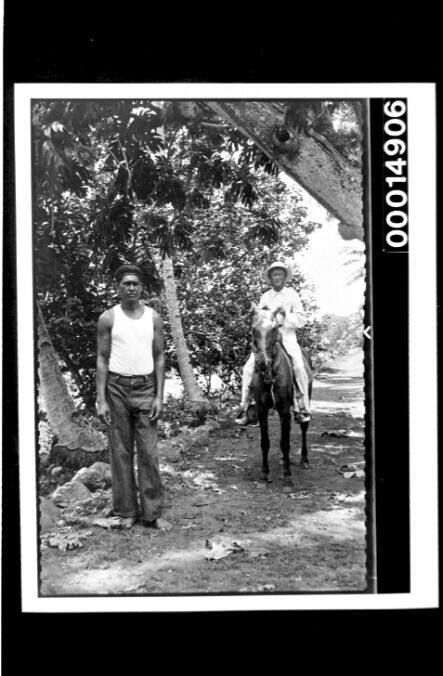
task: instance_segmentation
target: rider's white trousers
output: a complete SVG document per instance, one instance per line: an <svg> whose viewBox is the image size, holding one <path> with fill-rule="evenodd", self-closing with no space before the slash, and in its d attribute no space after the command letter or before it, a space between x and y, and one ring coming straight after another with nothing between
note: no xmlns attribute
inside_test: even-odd
<svg viewBox="0 0 443 676"><path fill-rule="evenodd" d="M297 411L304 407L310 413L310 404L308 388L308 376L303 361L301 350L295 335L291 332L288 336L282 333L282 342L292 361L294 373L300 392L297 392L297 388L294 388L294 409ZM242 391L241 406L245 411L252 399L252 383L255 361L254 353L251 353L243 368Z"/></svg>

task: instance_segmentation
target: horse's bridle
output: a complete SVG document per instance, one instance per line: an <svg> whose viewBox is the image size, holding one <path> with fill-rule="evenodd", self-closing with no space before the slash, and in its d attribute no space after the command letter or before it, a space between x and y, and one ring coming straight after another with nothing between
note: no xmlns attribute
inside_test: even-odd
<svg viewBox="0 0 443 676"><path fill-rule="evenodd" d="M270 385L274 385L275 375L275 370L276 364L275 359L279 352L279 345L281 342L281 337L279 333L278 334L273 345L271 352L271 359L269 363L264 371L258 366L257 359L257 352L255 352L255 370L259 372L262 376L265 384Z"/></svg>

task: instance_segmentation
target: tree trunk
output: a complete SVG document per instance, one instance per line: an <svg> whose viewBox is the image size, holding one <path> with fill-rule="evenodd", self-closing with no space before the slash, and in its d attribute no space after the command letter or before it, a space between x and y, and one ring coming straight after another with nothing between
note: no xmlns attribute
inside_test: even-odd
<svg viewBox="0 0 443 676"><path fill-rule="evenodd" d="M39 304L38 306L38 335L40 392L45 404L45 408L52 431L55 436L51 450L51 462L60 465L74 469L84 466L88 466L99 460L108 460L107 441L105 435L98 430L94 429L91 425L77 410L64 379Z"/></svg>
<svg viewBox="0 0 443 676"><path fill-rule="evenodd" d="M313 197L340 221L339 228L340 235L346 240L357 238L363 240L362 174L360 170L349 163L324 137L312 130L307 133L300 132L284 142L279 142L275 134L276 128L284 126L284 105L273 101L243 101L213 101L207 103L213 110L249 138L282 169L298 183Z"/></svg>
<svg viewBox="0 0 443 676"><path fill-rule="evenodd" d="M180 374L182 380L185 393L190 402L193 412L199 419L203 419L212 408L207 399L204 395L198 383L190 362L189 353L184 335L177 295L172 259L166 254L162 266L162 272L165 288L166 298L170 321L171 329L175 347Z"/></svg>

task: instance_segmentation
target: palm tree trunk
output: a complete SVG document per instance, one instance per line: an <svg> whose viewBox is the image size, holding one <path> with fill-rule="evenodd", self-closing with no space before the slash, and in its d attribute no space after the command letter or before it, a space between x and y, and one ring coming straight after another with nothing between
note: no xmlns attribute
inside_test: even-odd
<svg viewBox="0 0 443 676"><path fill-rule="evenodd" d="M99 460L108 460L106 436L94 428L90 424L77 410L64 379L39 304L38 307L38 349L40 393L44 401L46 411L52 431L55 436L51 450L51 462L75 469L82 466L88 466Z"/></svg>
<svg viewBox="0 0 443 676"><path fill-rule="evenodd" d="M198 383L190 362L189 353L184 334L183 329L177 295L172 259L166 253L162 267L162 274L164 282L167 305L170 319L171 331L174 342L180 374L185 392L191 404L193 412L198 418L204 418L211 408Z"/></svg>
<svg viewBox="0 0 443 676"><path fill-rule="evenodd" d="M363 240L363 230L362 175L358 168L351 165L324 137L312 131L308 134L301 133L286 143L279 143L275 136L276 129L284 124L284 110L274 101L212 101L207 104L217 113L253 141L270 158L340 221L339 228L340 235L346 240L355 238Z"/></svg>

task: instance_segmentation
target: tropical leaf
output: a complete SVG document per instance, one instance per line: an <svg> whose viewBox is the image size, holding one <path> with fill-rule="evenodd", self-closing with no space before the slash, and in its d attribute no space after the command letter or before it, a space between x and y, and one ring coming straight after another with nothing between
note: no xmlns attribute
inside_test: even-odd
<svg viewBox="0 0 443 676"><path fill-rule="evenodd" d="M199 208L204 209L208 209L210 205L210 201L208 197L203 194L196 188L189 194L189 200L192 205Z"/></svg>
<svg viewBox="0 0 443 676"><path fill-rule="evenodd" d="M146 201L150 198L154 191L158 180L158 174L156 170L155 165L151 158L147 157L144 157L136 162L133 169L132 182L132 186L138 199Z"/></svg>
<svg viewBox="0 0 443 676"><path fill-rule="evenodd" d="M182 183L179 178L169 175L162 179L161 178L157 184L155 194L157 205L162 206L169 203L177 209L181 211L184 207L186 202L186 195Z"/></svg>

